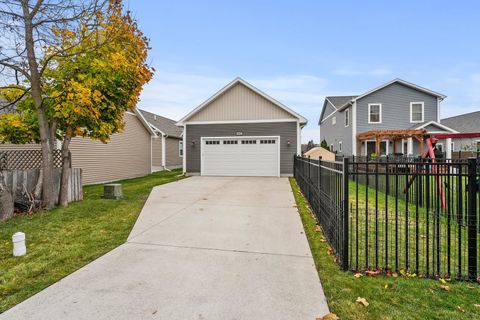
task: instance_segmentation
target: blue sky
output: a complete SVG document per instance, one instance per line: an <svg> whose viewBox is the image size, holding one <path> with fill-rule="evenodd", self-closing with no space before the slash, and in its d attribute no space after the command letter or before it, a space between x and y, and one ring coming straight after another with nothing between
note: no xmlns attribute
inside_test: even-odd
<svg viewBox="0 0 480 320"><path fill-rule="evenodd" d="M126 7L131 10L140 27L151 40L150 63L157 69L153 80L144 88L139 107L178 120L238 75L309 119L309 123L303 133L302 140L318 142L319 132L317 123L325 95L360 94L395 78L401 78L447 95L442 105L442 117L480 110L480 1L283 1L275 0L238 1L126 0Z"/></svg>

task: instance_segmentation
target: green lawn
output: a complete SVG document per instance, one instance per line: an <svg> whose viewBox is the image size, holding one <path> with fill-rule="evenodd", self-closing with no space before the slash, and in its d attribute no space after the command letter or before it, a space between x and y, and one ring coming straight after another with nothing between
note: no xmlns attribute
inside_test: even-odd
<svg viewBox="0 0 480 320"><path fill-rule="evenodd" d="M0 313L38 292L126 241L128 235L136 220L139 213L151 190L154 186L182 179L180 170L169 172L165 171L138 178L122 181L124 198L120 200L108 200L101 197L103 190L103 185L84 186L84 201L70 204L69 208L60 208L27 216L18 216L6 222L0 223ZM16 258L12 256L11 236L18 231L26 232L27 242L27 256Z"/></svg>
<svg viewBox="0 0 480 320"><path fill-rule="evenodd" d="M442 289L440 281L433 280L400 277L396 278L383 276L373 277L363 276L357 279L352 272L343 272L334 260L334 256L327 253L329 247L321 232L315 232L316 223L309 209L306 201L292 177L291 183L297 205L317 268L328 302L331 311L336 314L342 319L426 319L479 319L480 310L480 294L480 285L466 282L448 282L449 291ZM356 297L364 297L370 304L367 308L355 302Z"/></svg>

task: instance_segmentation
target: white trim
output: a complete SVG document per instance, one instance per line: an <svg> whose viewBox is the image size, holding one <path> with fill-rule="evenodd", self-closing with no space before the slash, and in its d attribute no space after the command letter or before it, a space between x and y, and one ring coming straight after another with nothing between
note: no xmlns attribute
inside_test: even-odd
<svg viewBox="0 0 480 320"><path fill-rule="evenodd" d="M162 135L162 159L162 163L161 163L164 168L166 168L166 136L164 135Z"/></svg>
<svg viewBox="0 0 480 320"><path fill-rule="evenodd" d="M423 123L424 121L424 103L423 101L421 102L410 102L410 123ZM413 114L413 105L415 104L420 104L421 106L422 115L421 120L415 120L415 122L412 118Z"/></svg>
<svg viewBox="0 0 480 320"><path fill-rule="evenodd" d="M442 129L449 131L453 133L459 133L459 132L453 129L442 124L432 120L417 127L414 129L421 129L426 127L430 125L433 125L437 126ZM436 132L439 133L443 133L441 132ZM432 131L431 133L433 133Z"/></svg>
<svg viewBox="0 0 480 320"><path fill-rule="evenodd" d="M184 125L183 128L183 137L184 147L182 163L183 169L183 174L187 173L186 172L186 166L187 154L186 156L187 149L186 136L187 138L186 129L187 125Z"/></svg>
<svg viewBox="0 0 480 320"><path fill-rule="evenodd" d="M152 136L150 138L150 169L151 167L150 173L153 173L153 139L156 137Z"/></svg>
<svg viewBox="0 0 480 320"><path fill-rule="evenodd" d="M183 157L184 146L183 145L183 140L178 140L178 153L179 157ZM182 152L179 151L181 150Z"/></svg>
<svg viewBox="0 0 480 320"><path fill-rule="evenodd" d="M326 97L325 100L328 101L335 110L338 110L334 104Z"/></svg>
<svg viewBox="0 0 480 320"><path fill-rule="evenodd" d="M441 99L437 97L437 122L440 123L441 121L440 117L441 107L441 101L442 101Z"/></svg>
<svg viewBox="0 0 480 320"><path fill-rule="evenodd" d="M152 124L150 123L148 123L154 131L156 131L162 135L166 135L165 133Z"/></svg>
<svg viewBox="0 0 480 320"><path fill-rule="evenodd" d="M351 113L352 120L351 118L352 124L352 153L355 157L357 155L357 151L358 145L357 147L356 130L357 132L356 123L356 103L355 101L352 105L352 115Z"/></svg>
<svg viewBox="0 0 480 320"><path fill-rule="evenodd" d="M410 136L407 140L407 155L413 155L413 138L411 137Z"/></svg>
<svg viewBox="0 0 480 320"><path fill-rule="evenodd" d="M248 120L223 120L201 121L188 121L184 122L184 125L189 125L208 124L226 124L247 123L265 123L286 122L299 122L299 119L295 119L291 118L293 119L270 119Z"/></svg>
<svg viewBox="0 0 480 320"><path fill-rule="evenodd" d="M350 125L350 108L346 108L348 109L345 109L344 114L344 125L345 127L349 127ZM348 114L348 118L347 116ZM346 125L345 123L346 121Z"/></svg>
<svg viewBox="0 0 480 320"><path fill-rule="evenodd" d="M176 123L177 125L181 125L185 122L191 117L209 104L225 92L231 88L238 83L240 83L260 95L274 104L278 107L289 113L296 118L302 123L308 123L307 119L292 110L286 106L255 87L239 77L237 77L232 81L220 90L189 113Z"/></svg>
<svg viewBox="0 0 480 320"><path fill-rule="evenodd" d="M446 157L447 159L451 159L452 157L452 151L454 151L453 145L452 138L449 138L445 139L446 146L445 147Z"/></svg>
<svg viewBox="0 0 480 320"><path fill-rule="evenodd" d="M155 136L157 136L157 135L151 127L150 125L143 116L140 111L136 108L134 109L133 110L134 114L137 116L145 127L149 133Z"/></svg>
<svg viewBox="0 0 480 320"><path fill-rule="evenodd" d="M338 109L340 111L350 104L362 98L388 86L394 83L399 83L422 92L435 96L440 99L442 100L446 98L446 95L433 91L404 80L397 78L386 83L367 92L357 97L346 103Z"/></svg>
<svg viewBox="0 0 480 320"><path fill-rule="evenodd" d="M280 149L281 141L281 137L279 136L223 136L205 137L201 136L203 137L200 137L200 161L201 163L200 176L203 176L204 169L203 152L202 147L203 149L203 141L209 139L235 139L239 140L246 139L277 139L278 143L277 144L277 162L278 166L277 170L278 174L277 177L280 177L281 159L281 147Z"/></svg>
<svg viewBox="0 0 480 320"><path fill-rule="evenodd" d="M321 121L320 124L321 124L327 120L327 119L336 113L338 112L336 110L330 114Z"/></svg>
<svg viewBox="0 0 480 320"><path fill-rule="evenodd" d="M382 122L382 104L380 103L369 103L368 106L368 123L371 124L381 124ZM370 120L370 116L371 106L373 106L374 105L378 105L379 107L379 121L377 122L373 122Z"/></svg>
<svg viewBox="0 0 480 320"><path fill-rule="evenodd" d="M301 127L299 121L297 121L297 149L296 151L298 156L302 155L301 154Z"/></svg>

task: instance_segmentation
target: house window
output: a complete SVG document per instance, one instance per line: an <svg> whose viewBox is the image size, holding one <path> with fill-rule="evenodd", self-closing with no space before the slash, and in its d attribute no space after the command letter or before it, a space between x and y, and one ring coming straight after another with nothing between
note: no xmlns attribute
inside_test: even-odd
<svg viewBox="0 0 480 320"><path fill-rule="evenodd" d="M345 112L345 127L348 127L350 122L349 111L351 109L346 109Z"/></svg>
<svg viewBox="0 0 480 320"><path fill-rule="evenodd" d="M339 141L339 152L342 152L343 148L342 147L342 141Z"/></svg>
<svg viewBox="0 0 480 320"><path fill-rule="evenodd" d="M334 146L332 143L330 146L330 151L334 152L332 151L334 151Z"/></svg>
<svg viewBox="0 0 480 320"><path fill-rule="evenodd" d="M179 141L179 157L183 157L183 141Z"/></svg>
<svg viewBox="0 0 480 320"><path fill-rule="evenodd" d="M216 140L208 140L204 143L206 143L206 145L219 145L220 143L220 141Z"/></svg>
<svg viewBox="0 0 480 320"><path fill-rule="evenodd" d="M411 102L410 105L410 122L415 123L419 123L424 122L424 102Z"/></svg>
<svg viewBox="0 0 480 320"><path fill-rule="evenodd" d="M332 117L332 125L335 125L336 123L336 116Z"/></svg>
<svg viewBox="0 0 480 320"><path fill-rule="evenodd" d="M256 144L257 141L255 140L242 140L242 142L240 143L245 144Z"/></svg>
<svg viewBox="0 0 480 320"><path fill-rule="evenodd" d="M382 121L382 105L380 104L369 104L368 106L368 110L369 116L368 123L381 123Z"/></svg>

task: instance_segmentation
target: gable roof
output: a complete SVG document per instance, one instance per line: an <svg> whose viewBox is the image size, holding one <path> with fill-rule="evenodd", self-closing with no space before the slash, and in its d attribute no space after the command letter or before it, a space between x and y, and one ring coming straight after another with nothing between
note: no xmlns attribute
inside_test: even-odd
<svg viewBox="0 0 480 320"><path fill-rule="evenodd" d="M299 120L301 124L307 124L307 119L292 110L286 106L265 93L255 87L239 77L237 77L232 81L212 96L190 112L175 124L179 126L183 126L186 121L205 107L215 100L224 93L237 84L241 84L245 86L280 108Z"/></svg>
<svg viewBox="0 0 480 320"><path fill-rule="evenodd" d="M446 98L446 95L445 95L412 83L398 78L396 78L382 85L371 90L348 101L338 109L341 111L346 108L354 102L377 91L395 83L398 83L403 85L414 89L425 93L436 97L442 100Z"/></svg>
<svg viewBox="0 0 480 320"><path fill-rule="evenodd" d="M430 126L433 126L445 131L448 131L454 133L458 133L456 130L449 127L445 125L432 120L433 121L430 121L422 123L418 123L411 127L409 128L413 130L425 129Z"/></svg>
<svg viewBox="0 0 480 320"><path fill-rule="evenodd" d="M469 113L447 118L441 120L441 123L456 130L456 131L464 133L469 133L480 132L480 111L477 111Z"/></svg>
<svg viewBox="0 0 480 320"><path fill-rule="evenodd" d="M146 111L147 110L138 109L138 110L149 125L161 133L167 136L180 138L182 135L183 129L175 125L177 121Z"/></svg>
<svg viewBox="0 0 480 320"><path fill-rule="evenodd" d="M351 100L357 97L358 96L353 96L349 95L351 96L327 96L325 99L322 111L319 120L319 124L320 124L324 116L326 109L327 103L329 103L337 110L345 104Z"/></svg>

